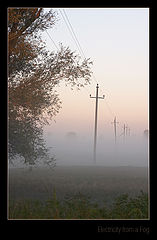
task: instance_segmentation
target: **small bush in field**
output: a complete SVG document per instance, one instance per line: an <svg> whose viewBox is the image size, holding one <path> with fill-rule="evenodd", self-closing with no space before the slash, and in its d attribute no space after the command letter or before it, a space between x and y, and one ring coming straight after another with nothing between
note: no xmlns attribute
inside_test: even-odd
<svg viewBox="0 0 157 240"><path fill-rule="evenodd" d="M138 196L134 198L129 198L128 194L124 194L118 197L115 201L111 210L110 211L111 218L124 219L147 219L148 217L148 195L142 192L141 190L141 195Z"/></svg>

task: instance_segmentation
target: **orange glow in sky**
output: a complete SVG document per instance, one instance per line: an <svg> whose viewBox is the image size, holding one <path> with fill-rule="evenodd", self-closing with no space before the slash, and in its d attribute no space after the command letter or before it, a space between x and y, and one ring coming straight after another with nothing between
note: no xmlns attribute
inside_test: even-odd
<svg viewBox="0 0 157 240"><path fill-rule="evenodd" d="M99 96L105 95L105 100L99 100L98 113L98 129L99 133L113 132L111 123L116 115L119 125L119 133L124 123L128 124L134 134L142 134L145 129L148 129L149 81L149 8L126 8L120 9L100 8L76 8L65 9L86 57L91 59L93 63L92 69L100 88L99 89ZM74 130L78 132L82 132L93 135L95 107L95 99L90 99L89 94L95 97L96 83L92 76L91 84L84 89L83 88L79 91L73 90L61 83L56 89L62 101L62 108L59 113L55 118L56 122L47 127L48 131L63 132ZM61 16L59 15L60 19L54 28L47 30L57 45L61 41L64 46L68 46L77 52L77 48ZM56 50L46 33L43 37L47 43L47 47L52 51Z"/></svg>

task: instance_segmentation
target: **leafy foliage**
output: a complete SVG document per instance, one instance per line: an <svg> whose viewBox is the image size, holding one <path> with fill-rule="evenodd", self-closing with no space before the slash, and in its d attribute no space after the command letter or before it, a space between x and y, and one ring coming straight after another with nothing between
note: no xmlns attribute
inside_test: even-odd
<svg viewBox="0 0 157 240"><path fill-rule="evenodd" d="M141 219L148 218L145 216L148 216L148 195L141 191L141 195L140 195L135 198L129 198L128 194L124 194L118 197L115 202L112 209L111 213L111 217L113 218L122 219L127 219L125 218L132 219L137 218Z"/></svg>
<svg viewBox="0 0 157 240"><path fill-rule="evenodd" d="M48 154L43 138L42 140L43 130L43 125L48 124L50 119L58 113L61 106L61 102L57 93L54 89L63 80L72 87L76 87L79 89L90 82L90 78L91 74L90 67L91 62L87 58L80 63L80 57L73 52L67 47L60 45L60 49L57 53L47 51L39 33L53 26L57 20L56 13L52 11L46 12L41 8L9 8L8 12L8 86L9 94L8 98L9 104L9 153L11 158L17 155L17 154L24 157L26 162L33 164L38 157L48 157L47 152Z"/></svg>
<svg viewBox="0 0 157 240"><path fill-rule="evenodd" d="M8 36L9 54L8 58L9 62L9 75L14 73L15 74L22 70L27 70L25 71L31 70L31 65L29 61L34 59L43 48L41 39L39 35L37 34L39 31L43 31L48 28L53 26L56 20L56 13L51 11L45 14L42 8L8 8Z"/></svg>

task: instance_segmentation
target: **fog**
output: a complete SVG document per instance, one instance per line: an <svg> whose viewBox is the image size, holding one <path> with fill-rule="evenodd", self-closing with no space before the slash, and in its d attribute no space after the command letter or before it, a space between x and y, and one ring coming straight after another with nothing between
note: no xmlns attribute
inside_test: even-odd
<svg viewBox="0 0 157 240"><path fill-rule="evenodd" d="M106 136L100 133L97 138L96 164L96 165L101 166L99 165L106 166L143 166L147 167L149 159L148 138L142 134L140 135L125 136L121 136L116 138L116 145L115 142L114 136L110 135ZM82 135L74 131L70 131L62 134L57 134L49 132L45 133L45 138L47 146L51 148L50 152L55 155L57 165L95 165L93 159L93 136L82 134Z"/></svg>

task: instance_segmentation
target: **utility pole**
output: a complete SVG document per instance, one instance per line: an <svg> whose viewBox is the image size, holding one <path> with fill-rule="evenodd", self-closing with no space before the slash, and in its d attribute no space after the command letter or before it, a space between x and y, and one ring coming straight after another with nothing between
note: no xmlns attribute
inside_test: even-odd
<svg viewBox="0 0 157 240"><path fill-rule="evenodd" d="M125 141L126 130L127 128L125 124L124 124L123 128L124 132L123 130L124 139Z"/></svg>
<svg viewBox="0 0 157 240"><path fill-rule="evenodd" d="M116 136L117 138L116 131L116 124L120 122L116 122L116 117L115 117L113 122L110 123L114 124L114 128L115 138L115 145L116 143Z"/></svg>
<svg viewBox="0 0 157 240"><path fill-rule="evenodd" d="M130 128L128 129L129 133L129 137L130 135Z"/></svg>
<svg viewBox="0 0 157 240"><path fill-rule="evenodd" d="M128 126L124 127L126 128L126 137L128 134Z"/></svg>
<svg viewBox="0 0 157 240"><path fill-rule="evenodd" d="M104 97L99 97L98 95L98 91L99 87L97 83L96 90L96 97L92 97L90 93L90 98L96 98L96 102L95 113L95 123L94 138L94 153L93 151L94 157L93 155L94 164L96 164L96 150L97 136L97 120L98 106L98 99L104 99L105 95L102 96Z"/></svg>

